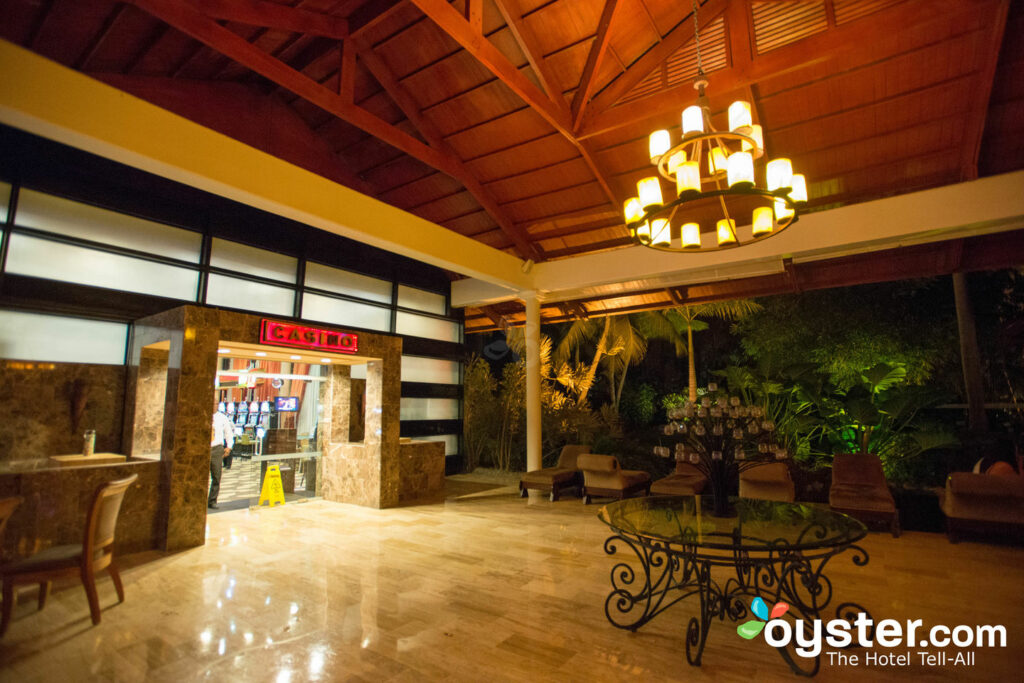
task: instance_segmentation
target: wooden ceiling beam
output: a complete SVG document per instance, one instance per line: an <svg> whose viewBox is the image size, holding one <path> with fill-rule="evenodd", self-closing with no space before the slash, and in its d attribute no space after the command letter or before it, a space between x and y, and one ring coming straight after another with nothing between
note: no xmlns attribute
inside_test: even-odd
<svg viewBox="0 0 1024 683"><path fill-rule="evenodd" d="M964 130L963 141L961 145L961 181L978 179L978 163L981 151L981 147L1000 50L1003 42L1010 0L1002 0L999 4L993 21L989 24L990 36L986 42L987 48L981 68L975 75L975 84L973 96L969 100L972 104Z"/></svg>
<svg viewBox="0 0 1024 683"><path fill-rule="evenodd" d="M542 260L542 254L530 241L524 230L515 225L489 193L458 157L431 122L419 109L416 101L383 60L365 42L357 38L347 42L355 42L361 60L388 95L395 101L409 120L434 149L445 155L455 174L449 174L463 185L513 242L523 259Z"/></svg>
<svg viewBox="0 0 1024 683"><path fill-rule="evenodd" d="M319 12L287 6L261 0L204 0L197 2L185 0L194 7L210 17L253 26L262 27L339 39L347 38L349 33L347 20Z"/></svg>
<svg viewBox="0 0 1024 683"><path fill-rule="evenodd" d="M715 71L711 76L713 91L719 93L742 89L771 77L801 69L819 62L823 62L842 54L850 61L866 64L888 59L905 51L904 43L898 40L878 41L873 37L892 35L892 26L899 26L904 30L939 19L948 23L950 15L966 18L986 9L984 4L970 5L952 0L936 0L932 2L907 2L882 10L854 22L810 36L752 59L746 67L739 65ZM680 102L690 102L694 97L692 84L685 83L614 107L615 101L609 101L603 111L597 106L596 97L577 133L581 140L644 121L654 116L681 109ZM654 63L640 78L658 65ZM610 86L597 97L609 91ZM991 0L987 5L995 6Z"/></svg>
<svg viewBox="0 0 1024 683"><path fill-rule="evenodd" d="M567 116L568 108L558 84L557 80L544 59L543 53L536 40L535 35L524 26L517 5L514 12L510 7L510 0L494 0L495 4L538 78L549 99Z"/></svg>
<svg viewBox="0 0 1024 683"><path fill-rule="evenodd" d="M472 26L460 13L444 0L411 0L422 12L464 49L491 72L505 85L526 102L557 130L572 140L571 123L566 112L520 72L486 37L474 31Z"/></svg>
<svg viewBox="0 0 1024 683"><path fill-rule="evenodd" d="M619 0L606 0L602 12L581 78L580 82L574 96L571 107L573 126L574 130L578 128L595 83L595 77L599 70L609 44L610 29Z"/></svg>
<svg viewBox="0 0 1024 683"><path fill-rule="evenodd" d="M360 35L385 19L404 4L404 0L375 0L371 2L365 2L349 14L347 18L349 31L352 36Z"/></svg>
<svg viewBox="0 0 1024 683"><path fill-rule="evenodd" d="M588 108L589 113L601 113L611 107L649 74L682 47L694 39L694 22L692 14L679 23L616 78L594 97ZM699 28L704 29L722 14L728 3L724 0L711 0L698 9ZM679 106L677 100L674 105Z"/></svg>
<svg viewBox="0 0 1024 683"><path fill-rule="evenodd" d="M370 113L348 102L340 95L301 74L189 6L167 0L132 0L136 5L185 33L303 98L401 151L463 182L482 188L466 171L465 166L454 156L429 146ZM505 221L507 230L524 258L540 259L540 252L525 239L511 222ZM489 205L496 210L498 206L490 200Z"/></svg>

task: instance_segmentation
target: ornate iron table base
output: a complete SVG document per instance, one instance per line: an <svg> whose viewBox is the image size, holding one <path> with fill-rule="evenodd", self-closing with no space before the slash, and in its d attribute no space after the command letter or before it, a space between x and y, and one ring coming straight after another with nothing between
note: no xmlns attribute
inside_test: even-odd
<svg viewBox="0 0 1024 683"><path fill-rule="evenodd" d="M812 550L794 550L785 542L756 551L749 550L715 551L687 541L677 544L620 531L605 541L604 548L607 554L615 556L624 545L638 558L641 572L625 561L614 565L611 574L612 591L605 602L605 613L610 623L619 628L635 631L674 604L691 596L698 596L700 615L690 619L686 632L686 657L691 666L699 666L713 619L737 621L748 617L750 610L741 598L761 598L770 605L781 601L790 605L785 617L793 622L793 628L809 628L810 621L821 618L833 598L832 583L824 574L824 569L832 557L851 549L853 563L863 567L869 560L867 552L859 546L851 544ZM795 674L814 677L820 666L820 655L806 658L795 652L795 643L777 649ZM859 605L847 602L836 606L835 617L852 623L859 613L868 611ZM711 575L714 567L723 567L728 577L723 583Z"/></svg>

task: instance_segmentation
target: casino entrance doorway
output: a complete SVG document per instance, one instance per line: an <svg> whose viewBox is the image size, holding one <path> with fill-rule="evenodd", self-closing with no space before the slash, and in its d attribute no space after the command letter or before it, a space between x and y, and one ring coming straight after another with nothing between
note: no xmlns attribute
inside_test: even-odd
<svg viewBox="0 0 1024 683"><path fill-rule="evenodd" d="M298 502L321 496L322 489L320 437L325 427L324 420L339 419L349 421L349 442L362 442L362 414L365 397L365 372L367 359L352 355L225 341L218 347L218 366L215 380L214 401L217 410L226 416L234 427L234 446L222 472L218 502L219 511L264 505ZM331 366L347 366L351 375L349 397L339 411L329 402L332 397L328 381Z"/></svg>

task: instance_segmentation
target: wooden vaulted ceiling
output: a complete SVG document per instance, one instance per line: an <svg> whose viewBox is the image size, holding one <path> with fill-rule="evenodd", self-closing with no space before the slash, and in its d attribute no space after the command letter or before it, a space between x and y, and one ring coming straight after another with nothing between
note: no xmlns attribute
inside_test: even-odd
<svg viewBox="0 0 1024 683"><path fill-rule="evenodd" d="M679 111L692 102L697 62L693 24L700 26L701 57L716 120L734 98L751 100L770 154L783 151L810 180L810 210L836 207L1024 168L1024 41L1008 39L1024 32L1024 4L1001 0L706 0L696 3L673 0L271 0L8 0L0 5L0 36L241 141L469 237L537 262L629 245L619 209L641 176L650 174L645 137L654 128L678 128ZM546 320L675 304L698 293L665 291L547 307ZM511 304L506 310L467 310L467 330L495 328L516 316Z"/></svg>

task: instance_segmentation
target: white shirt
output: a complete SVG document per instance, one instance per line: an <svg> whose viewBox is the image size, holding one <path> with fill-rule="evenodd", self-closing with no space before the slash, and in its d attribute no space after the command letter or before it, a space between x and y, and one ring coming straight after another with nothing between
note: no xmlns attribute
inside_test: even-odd
<svg viewBox="0 0 1024 683"><path fill-rule="evenodd" d="M213 413L212 426L211 447L218 444L226 444L227 448L232 448L234 439L234 427L226 415L218 411Z"/></svg>

